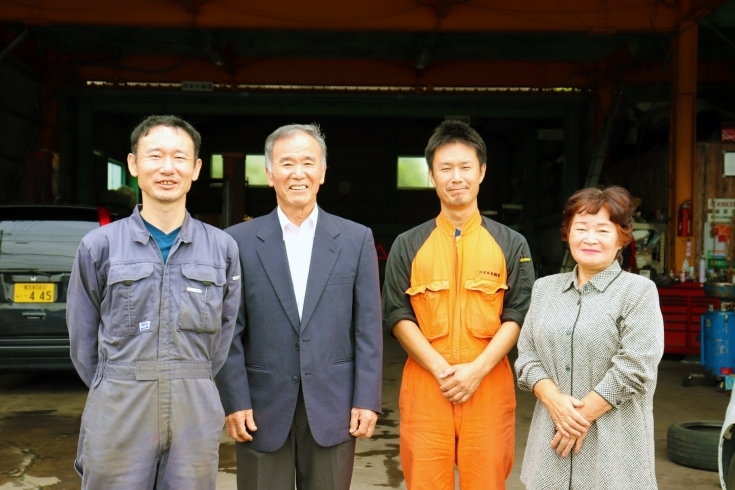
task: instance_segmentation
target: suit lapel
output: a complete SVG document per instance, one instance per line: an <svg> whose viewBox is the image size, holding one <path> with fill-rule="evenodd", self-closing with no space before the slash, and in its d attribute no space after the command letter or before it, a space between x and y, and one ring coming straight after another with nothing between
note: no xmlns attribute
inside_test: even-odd
<svg viewBox="0 0 735 490"><path fill-rule="evenodd" d="M340 234L339 228L331 215L325 212L320 207L315 233L302 315L301 320L301 332L305 328L325 288L341 250L341 246L334 238Z"/></svg>
<svg viewBox="0 0 735 490"><path fill-rule="evenodd" d="M295 330L299 332L300 324L297 306L282 232L276 211L274 210L265 221L258 232L258 238L264 242L257 250L258 255L268 277L273 286L280 301Z"/></svg>

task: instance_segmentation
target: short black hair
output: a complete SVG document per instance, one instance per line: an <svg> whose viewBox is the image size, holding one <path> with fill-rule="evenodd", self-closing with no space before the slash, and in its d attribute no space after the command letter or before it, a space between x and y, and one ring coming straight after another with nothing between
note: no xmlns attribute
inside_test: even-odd
<svg viewBox="0 0 735 490"><path fill-rule="evenodd" d="M437 149L445 145L456 143L461 143L466 145L475 149L480 165L487 163L487 151L486 146L481 136L472 128L467 124L461 121L449 119L444 121L436 127L429 141L425 150L425 155L430 171L434 170L432 169L434 155Z"/></svg>
<svg viewBox="0 0 735 490"><path fill-rule="evenodd" d="M150 130L156 127L163 126L184 130L190 136L194 144L195 154L195 160L198 156L201 145L201 135L191 124L179 117L172 115L150 115L141 121L134 129L131 134L131 153L136 156L137 147L139 140L148 134Z"/></svg>

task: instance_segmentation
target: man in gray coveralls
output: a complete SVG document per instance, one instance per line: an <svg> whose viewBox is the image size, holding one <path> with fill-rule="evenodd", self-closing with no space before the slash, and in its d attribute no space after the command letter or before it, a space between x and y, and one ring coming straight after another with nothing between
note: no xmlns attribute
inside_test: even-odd
<svg viewBox="0 0 735 490"><path fill-rule="evenodd" d="M75 259L67 295L67 320L71 341L71 358L82 380L91 387L82 419L76 465L84 489L215 490L219 443L225 416L213 378L227 358L240 301L240 266L237 245L229 235L190 217L185 208L186 196L203 163L197 158L201 140L199 133L188 123L174 116L150 116L137 126L131 136L132 153L128 155L129 170L138 180L143 202L131 216L90 232L82 241Z"/></svg>

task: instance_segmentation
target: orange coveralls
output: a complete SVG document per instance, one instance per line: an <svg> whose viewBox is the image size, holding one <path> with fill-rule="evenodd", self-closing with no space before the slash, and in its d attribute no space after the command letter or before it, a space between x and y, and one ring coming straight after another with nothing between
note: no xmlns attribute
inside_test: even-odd
<svg viewBox="0 0 735 490"><path fill-rule="evenodd" d="M530 295L533 271L526 242L520 235L490 220L483 227L483 219L478 212L458 233L451 222L440 215L426 237L405 237L409 245L398 243L395 257L389 258L384 289L384 316L392 328L397 322L396 316L386 309L386 295L395 294L407 258L411 256L411 248L416 248L415 256L410 262L409 286L404 291L419 327L434 348L452 365L472 361L484 350L504 320L512 320L522 324ZM515 392L511 367L506 357L484 378L475 394L465 403L455 405L444 398L434 376L409 357L404 369L400 395L400 452L407 488L425 490L454 489L454 467L456 462L460 477L460 487L464 490L503 489L514 460ZM514 261L515 300L521 306L516 315L501 318L508 282L507 255ZM504 251L486 226L501 227Z"/></svg>

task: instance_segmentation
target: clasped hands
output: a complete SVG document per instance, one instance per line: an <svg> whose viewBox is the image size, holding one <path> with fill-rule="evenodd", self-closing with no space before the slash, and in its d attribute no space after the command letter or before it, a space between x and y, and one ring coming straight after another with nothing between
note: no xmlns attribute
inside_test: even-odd
<svg viewBox="0 0 735 490"><path fill-rule="evenodd" d="M550 444L551 449L563 457L567 457L573 449L576 455L580 452L584 440L594 418L585 413L585 403L581 400L565 394L558 392L548 397L544 404L549 412L556 428L556 432Z"/></svg>
<svg viewBox="0 0 735 490"><path fill-rule="evenodd" d="M453 404L460 404L466 402L477 390L482 380L486 373L479 361L472 361L472 362L453 365L446 364L435 377L439 384L440 389L444 397Z"/></svg>
<svg viewBox="0 0 735 490"><path fill-rule="evenodd" d="M225 417L225 425L229 436L237 442L249 442L253 440L252 432L257 431L257 427L254 420L253 414L253 410L249 409L231 413ZM353 437L362 438L369 438L373 435L377 419L377 413L368 409L352 408L350 421L349 432Z"/></svg>

